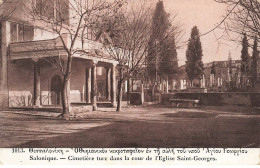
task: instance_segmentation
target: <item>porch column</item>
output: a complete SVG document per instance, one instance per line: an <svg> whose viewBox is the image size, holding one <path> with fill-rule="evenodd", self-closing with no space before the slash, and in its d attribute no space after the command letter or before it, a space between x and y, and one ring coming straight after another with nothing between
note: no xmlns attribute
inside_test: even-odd
<svg viewBox="0 0 260 168"><path fill-rule="evenodd" d="M91 69L92 68L88 67L86 69L86 103L90 104L91 102Z"/></svg>
<svg viewBox="0 0 260 168"><path fill-rule="evenodd" d="M111 69L111 103L113 107L116 107L116 69L114 64Z"/></svg>
<svg viewBox="0 0 260 168"><path fill-rule="evenodd" d="M0 46L1 44L0 55L0 108L7 108L9 103L8 88L7 80L8 78L8 71L7 67L8 63L8 46L10 42L11 37L10 28L10 22L8 21L4 21L0 23L0 33L1 39Z"/></svg>
<svg viewBox="0 0 260 168"><path fill-rule="evenodd" d="M167 78L166 83L166 93L170 92L169 91L169 82Z"/></svg>
<svg viewBox="0 0 260 168"><path fill-rule="evenodd" d="M97 62L95 62L92 64L91 73L91 102L93 109L93 111L96 111L97 109Z"/></svg>
<svg viewBox="0 0 260 168"><path fill-rule="evenodd" d="M33 101L33 105L36 107L40 107L41 106L41 102L40 100L41 96L40 93L41 95L40 91L41 93L40 86L40 65L38 59L33 59L34 65L34 92L33 97L34 97Z"/></svg>
<svg viewBox="0 0 260 168"><path fill-rule="evenodd" d="M111 76L110 78L111 74L111 68L107 67L106 68L106 98L107 100L111 100Z"/></svg>

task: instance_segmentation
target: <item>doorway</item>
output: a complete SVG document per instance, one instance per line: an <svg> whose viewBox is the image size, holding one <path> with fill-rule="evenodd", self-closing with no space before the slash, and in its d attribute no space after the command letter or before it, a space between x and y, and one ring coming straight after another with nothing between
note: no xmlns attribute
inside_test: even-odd
<svg viewBox="0 0 260 168"><path fill-rule="evenodd" d="M62 80L60 76L58 75L56 75L52 77L51 80L51 104L54 105L61 105L61 96L62 84Z"/></svg>

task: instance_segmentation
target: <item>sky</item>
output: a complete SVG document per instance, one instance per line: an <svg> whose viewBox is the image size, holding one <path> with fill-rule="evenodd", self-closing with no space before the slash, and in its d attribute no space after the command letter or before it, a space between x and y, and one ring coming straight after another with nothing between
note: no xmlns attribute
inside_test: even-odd
<svg viewBox="0 0 260 168"><path fill-rule="evenodd" d="M226 13L226 7L225 5L214 2L214 0L163 0L165 9L167 13L173 14L178 12L177 21L181 22L184 33L185 33L181 41L187 41L190 36L192 26L197 26L201 34L205 33L212 29L220 22L221 22ZM222 39L219 40L215 37L221 37L224 30L218 29L208 34L201 37L201 41L203 50L203 62L206 63L214 61L227 60L229 51L233 60L240 59L241 47L239 44ZM185 46L178 50L179 67L185 63L186 58L185 53L187 48L187 44Z"/></svg>

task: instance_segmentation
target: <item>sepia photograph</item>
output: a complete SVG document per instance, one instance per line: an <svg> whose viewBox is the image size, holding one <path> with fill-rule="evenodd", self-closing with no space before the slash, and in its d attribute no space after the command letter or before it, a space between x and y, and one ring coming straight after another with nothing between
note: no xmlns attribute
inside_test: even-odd
<svg viewBox="0 0 260 168"><path fill-rule="evenodd" d="M260 0L255 0L0 0L0 148L136 148L187 148L260 148L260 62L259 58L260 42Z"/></svg>

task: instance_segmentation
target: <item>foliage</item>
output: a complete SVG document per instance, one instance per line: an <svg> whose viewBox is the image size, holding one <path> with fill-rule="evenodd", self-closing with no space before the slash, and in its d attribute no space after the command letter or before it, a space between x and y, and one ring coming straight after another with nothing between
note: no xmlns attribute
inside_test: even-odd
<svg viewBox="0 0 260 168"><path fill-rule="evenodd" d="M185 69L187 73L188 77L191 81L198 78L202 75L204 68L204 66L202 60L203 52L201 43L199 35L199 31L197 27L195 26L194 26L191 31L191 36L188 43L188 47L186 51L186 59L187 59L186 63L186 67Z"/></svg>
<svg viewBox="0 0 260 168"><path fill-rule="evenodd" d="M250 67L249 68L250 64L250 57L248 51L248 42L246 34L245 33L242 41L241 59L241 72L245 74L247 74L251 71L249 69Z"/></svg>
<svg viewBox="0 0 260 168"><path fill-rule="evenodd" d="M231 54L229 51L228 62L228 69L229 75L232 75L233 71L232 66L232 59Z"/></svg>
<svg viewBox="0 0 260 168"><path fill-rule="evenodd" d="M174 38L173 38L166 41L162 42L162 49L160 53L161 55L161 60L159 66L159 72L160 76L164 77L165 78L169 77L171 78L177 71L178 66L177 55L175 40Z"/></svg>
<svg viewBox="0 0 260 168"><path fill-rule="evenodd" d="M118 10L115 16L111 18L103 18L103 23L99 30L100 38L104 40L106 43L104 46L106 51L111 58L117 61L118 79L117 111L121 111L122 91L122 86L125 81L134 76L142 76L143 71L145 63L145 58L147 54L148 48L149 37L151 30L151 17L150 8L146 6L144 2L140 2L137 8L136 4L130 3L126 6L120 10Z"/></svg>
<svg viewBox="0 0 260 168"><path fill-rule="evenodd" d="M155 10L153 14L152 25L152 29L150 37L148 53L147 60L147 72L149 76L149 77L153 77L153 78L158 74L162 77L166 78L176 72L176 68L178 67L176 45L175 35L171 33L173 28L169 20L170 15L165 11L163 1L159 1L157 2Z"/></svg>
<svg viewBox="0 0 260 168"><path fill-rule="evenodd" d="M258 45L257 39L255 38L253 47L252 60L251 73L252 77L252 81L253 87L254 87L258 77L258 62L259 58Z"/></svg>
<svg viewBox="0 0 260 168"><path fill-rule="evenodd" d="M259 43L260 29L260 4L259 0L215 0L216 2L225 4L228 7L226 8L227 14L223 20L224 24L221 28L225 30L227 39L232 40L230 41L240 42L239 37L245 33L246 33L249 40L251 39L253 40L256 36Z"/></svg>

